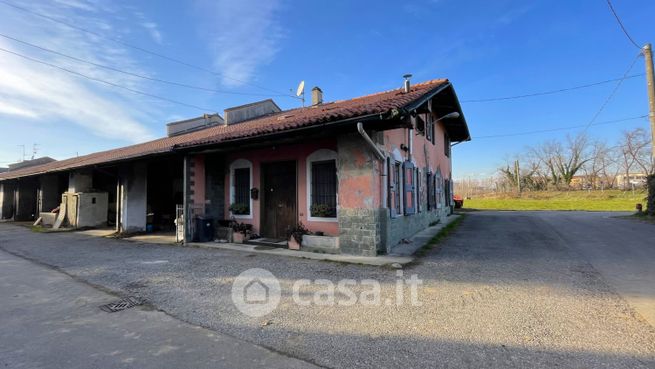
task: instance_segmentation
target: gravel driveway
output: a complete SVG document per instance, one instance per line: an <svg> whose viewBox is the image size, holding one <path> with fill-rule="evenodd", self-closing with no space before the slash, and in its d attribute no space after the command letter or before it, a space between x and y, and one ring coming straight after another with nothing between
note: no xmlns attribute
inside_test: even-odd
<svg viewBox="0 0 655 369"><path fill-rule="evenodd" d="M332 280L335 284L343 278L378 280L382 285L382 302L396 295L396 270L383 268L322 262L233 251L138 244L119 240L91 238L73 233L41 234L7 224L0 224L0 249L52 266L89 283L114 291L142 296L158 308L180 319L285 353L325 367L352 368L495 367L650 368L655 368L655 329L621 297L602 274L589 262L574 240L567 239L557 232L555 221L583 227L585 223L602 221L608 224L593 232L620 232L622 227L635 227L631 222L592 213L548 213L480 212L469 214L454 234L414 265L404 270L405 277L415 273L424 282L417 293L422 306L382 304L378 306L297 306L291 298L291 283L300 278ZM231 302L231 283L244 270L255 267L266 268L279 279L282 287L282 301L274 312L262 318L250 318L240 313ZM645 224L637 227L644 237L643 247L654 247L655 227Z"/></svg>

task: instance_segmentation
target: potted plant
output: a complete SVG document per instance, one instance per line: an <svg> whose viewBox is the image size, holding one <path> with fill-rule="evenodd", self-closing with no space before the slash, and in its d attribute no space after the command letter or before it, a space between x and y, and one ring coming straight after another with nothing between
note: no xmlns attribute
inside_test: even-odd
<svg viewBox="0 0 655 369"><path fill-rule="evenodd" d="M299 221L296 226L288 229L287 232L288 244L288 248L292 250L300 250L302 242L303 235L310 234L309 230Z"/></svg>
<svg viewBox="0 0 655 369"><path fill-rule="evenodd" d="M335 211L335 209L326 204L313 204L310 209L310 213L312 217L334 217L336 216Z"/></svg>
<svg viewBox="0 0 655 369"><path fill-rule="evenodd" d="M233 235L232 235L234 243L242 243L248 240L252 226L251 224L241 223L233 221L231 227L233 231Z"/></svg>
<svg viewBox="0 0 655 369"><path fill-rule="evenodd" d="M249 206L248 204L240 203L234 203L230 205L229 210L235 215L245 215L249 214Z"/></svg>

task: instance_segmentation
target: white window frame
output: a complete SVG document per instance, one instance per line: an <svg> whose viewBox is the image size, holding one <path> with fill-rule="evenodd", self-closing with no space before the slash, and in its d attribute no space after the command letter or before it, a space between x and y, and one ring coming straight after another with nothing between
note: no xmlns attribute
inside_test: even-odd
<svg viewBox="0 0 655 369"><path fill-rule="evenodd" d="M337 154L335 151L328 149L319 149L307 156L306 163L306 212L308 221L319 222L338 222L339 204L338 168ZM312 185L311 181L312 177L312 162L318 162L334 160L337 171L337 191L336 195L337 211L337 217L315 217L311 216L311 197Z"/></svg>
<svg viewBox="0 0 655 369"><path fill-rule="evenodd" d="M235 199L235 185L234 181L235 169L249 168L249 190L253 188L253 166L252 162L246 159L237 159L231 163L229 168L230 178L230 202L228 205L228 209L234 203ZM251 196L249 196L249 214L233 214L230 210L230 216L236 219L253 219L253 215L254 211L253 206L253 201Z"/></svg>

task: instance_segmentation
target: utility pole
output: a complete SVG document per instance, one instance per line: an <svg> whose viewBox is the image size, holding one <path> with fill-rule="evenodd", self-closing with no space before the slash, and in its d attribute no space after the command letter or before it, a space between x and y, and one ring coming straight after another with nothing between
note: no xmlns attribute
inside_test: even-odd
<svg viewBox="0 0 655 369"><path fill-rule="evenodd" d="M642 48L645 59L646 72L649 101L649 118L651 130L651 151L652 163L655 163L655 78L653 64L652 47L650 43L648 43ZM654 173L649 173L652 175L648 177L648 197L647 204L648 212L651 216L655 216L655 179L653 176Z"/></svg>
<svg viewBox="0 0 655 369"><path fill-rule="evenodd" d="M653 159L653 162L655 162L655 78L653 64L652 47L650 43L648 43L642 48L645 59L646 73L647 83L649 102L649 118L651 130L651 155Z"/></svg>

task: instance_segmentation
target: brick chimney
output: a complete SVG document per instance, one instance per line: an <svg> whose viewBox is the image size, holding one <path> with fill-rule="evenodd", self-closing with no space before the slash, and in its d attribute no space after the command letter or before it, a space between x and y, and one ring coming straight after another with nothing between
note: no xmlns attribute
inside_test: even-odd
<svg viewBox="0 0 655 369"><path fill-rule="evenodd" d="M323 95L322 90L318 87L317 86L312 89L312 105L318 105L323 103Z"/></svg>

